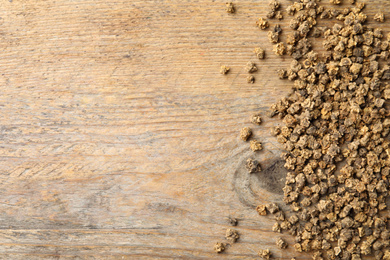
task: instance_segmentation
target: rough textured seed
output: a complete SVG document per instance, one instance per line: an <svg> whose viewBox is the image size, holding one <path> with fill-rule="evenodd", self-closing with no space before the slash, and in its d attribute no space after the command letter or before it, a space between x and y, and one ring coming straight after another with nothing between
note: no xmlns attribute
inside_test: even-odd
<svg viewBox="0 0 390 260"><path fill-rule="evenodd" d="M277 73L280 79L284 79L287 78L287 70L283 69L279 69L278 68Z"/></svg>
<svg viewBox="0 0 390 260"><path fill-rule="evenodd" d="M280 42L282 43L276 43L278 44L274 45L273 51L274 51L276 55L281 56L285 54L286 50L284 43Z"/></svg>
<svg viewBox="0 0 390 260"><path fill-rule="evenodd" d="M271 19L275 17L276 13L274 10L271 10L271 11L267 13L266 17L269 19Z"/></svg>
<svg viewBox="0 0 390 260"><path fill-rule="evenodd" d="M250 149L254 152L259 151L263 149L262 146L262 145L259 141L255 140L251 140L250 143Z"/></svg>
<svg viewBox="0 0 390 260"><path fill-rule="evenodd" d="M268 34L268 38L271 43L278 43L279 39L279 33L273 32L274 31L269 31Z"/></svg>
<svg viewBox="0 0 390 260"><path fill-rule="evenodd" d="M250 61L246 64L245 69L248 73L252 73L257 71L258 70L255 64L256 63L254 63Z"/></svg>
<svg viewBox="0 0 390 260"><path fill-rule="evenodd" d="M377 13L376 15L375 13L374 20L380 22L384 22L385 20L385 18L384 13Z"/></svg>
<svg viewBox="0 0 390 260"><path fill-rule="evenodd" d="M255 81L255 77L252 75L248 75L247 78L247 83L253 84Z"/></svg>
<svg viewBox="0 0 390 260"><path fill-rule="evenodd" d="M280 7L280 3L278 1L274 0L272 0L269 4L271 8L271 10L275 11L279 9Z"/></svg>
<svg viewBox="0 0 390 260"><path fill-rule="evenodd" d="M224 65L222 67L221 65L220 72L220 73L224 75L228 73L230 70L230 68Z"/></svg>
<svg viewBox="0 0 390 260"><path fill-rule="evenodd" d="M226 230L226 234L225 236L228 241L234 243L239 239L239 235L237 231L237 230L232 229L228 229Z"/></svg>
<svg viewBox="0 0 390 260"><path fill-rule="evenodd" d="M273 232L279 232L280 233L281 232L281 228L279 223L276 222L273 226L272 229Z"/></svg>
<svg viewBox="0 0 390 260"><path fill-rule="evenodd" d="M225 244L223 243L217 242L214 246L214 250L216 253L220 253L224 251L225 249Z"/></svg>
<svg viewBox="0 0 390 260"><path fill-rule="evenodd" d="M255 124L260 125L262 121L261 115L259 114L255 114L253 115L252 115L250 119L251 123Z"/></svg>
<svg viewBox="0 0 390 260"><path fill-rule="evenodd" d="M269 26L269 25L268 21L263 19L264 18L259 18L259 19L256 23L259 28L263 30L267 29Z"/></svg>
<svg viewBox="0 0 390 260"><path fill-rule="evenodd" d="M240 133L240 137L243 141L247 141L252 134L252 130L248 127L245 127L241 129Z"/></svg>
<svg viewBox="0 0 390 260"><path fill-rule="evenodd" d="M282 20L283 18L283 13L282 15L281 11L277 11L275 15L275 18L279 20Z"/></svg>
<svg viewBox="0 0 390 260"><path fill-rule="evenodd" d="M235 8L233 3L231 2L227 2L226 5L226 11L229 13L235 13Z"/></svg>
<svg viewBox="0 0 390 260"><path fill-rule="evenodd" d="M270 203L266 205L267 210L272 214L273 214L279 211L280 210L278 205L275 203Z"/></svg>
<svg viewBox="0 0 390 260"><path fill-rule="evenodd" d="M256 160L254 160L250 158L248 159L247 160L246 164L246 168L250 174L251 173L261 172L261 167L260 163Z"/></svg>
<svg viewBox="0 0 390 260"><path fill-rule="evenodd" d="M260 205L258 206L257 206L256 210L259 214L259 215L263 216L267 215L267 210L265 209L267 209L265 205Z"/></svg>
<svg viewBox="0 0 390 260"><path fill-rule="evenodd" d="M385 254L384 252L383 260L390 260L390 251L388 250L386 250Z"/></svg>
<svg viewBox="0 0 390 260"><path fill-rule="evenodd" d="M254 53L256 54L257 58L262 59L266 58L265 57L265 52L262 48L258 47L259 48L255 48Z"/></svg>
<svg viewBox="0 0 390 260"><path fill-rule="evenodd" d="M288 244L280 237L279 236L276 240L276 244L279 248L283 249L287 248Z"/></svg>
<svg viewBox="0 0 390 260"><path fill-rule="evenodd" d="M263 250L259 250L258 256L259 255L261 259L266 259L266 260L270 259L271 253L269 249L261 249Z"/></svg>

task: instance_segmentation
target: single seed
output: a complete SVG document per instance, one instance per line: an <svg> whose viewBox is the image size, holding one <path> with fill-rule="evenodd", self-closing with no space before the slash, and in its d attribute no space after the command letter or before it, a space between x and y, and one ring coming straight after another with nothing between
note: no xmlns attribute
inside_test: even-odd
<svg viewBox="0 0 390 260"><path fill-rule="evenodd" d="M261 115L259 114L253 114L250 119L251 123L255 124L260 125L262 121Z"/></svg>
<svg viewBox="0 0 390 260"><path fill-rule="evenodd" d="M239 239L239 235L237 231L233 229L228 229L226 230L226 234L225 236L228 241L234 243Z"/></svg>
<svg viewBox="0 0 390 260"><path fill-rule="evenodd" d="M255 140L251 140L250 143L250 149L254 152L259 151L263 149L262 146L262 145L259 141Z"/></svg>
<svg viewBox="0 0 390 260"><path fill-rule="evenodd" d="M269 25L268 21L263 19L264 18L259 18L257 22L256 23L259 28L263 30L267 29L269 26Z"/></svg>
<svg viewBox="0 0 390 260"><path fill-rule="evenodd" d="M222 67L221 65L220 72L221 74L226 75L230 70L230 68L224 65Z"/></svg>
<svg viewBox="0 0 390 260"><path fill-rule="evenodd" d="M265 57L265 52L262 48L258 47L260 48L255 48L254 52L256 55L258 59L264 59Z"/></svg>
<svg viewBox="0 0 390 260"><path fill-rule="evenodd" d="M226 9L227 13L235 13L235 7L233 3L231 2L227 2L226 5Z"/></svg>
<svg viewBox="0 0 390 260"><path fill-rule="evenodd" d="M276 241L276 245L280 248L283 249L287 248L288 245L287 244L281 237L278 237Z"/></svg>
<svg viewBox="0 0 390 260"><path fill-rule="evenodd" d="M382 23L386 20L385 19L384 13L377 13L376 15L375 13L374 20Z"/></svg>
<svg viewBox="0 0 390 260"><path fill-rule="evenodd" d="M259 215L263 216L267 215L266 206L264 205L260 205L256 207L256 211L260 214Z"/></svg>
<svg viewBox="0 0 390 260"><path fill-rule="evenodd" d="M247 78L247 83L253 84L255 81L255 77L252 75L248 75Z"/></svg>
<svg viewBox="0 0 390 260"><path fill-rule="evenodd" d="M261 172L261 167L260 163L256 160L254 160L250 158L248 159L247 160L246 164L246 168L250 174L251 173Z"/></svg>
<svg viewBox="0 0 390 260"><path fill-rule="evenodd" d="M214 246L214 250L216 253L220 253L224 251L225 249L225 244L223 243L217 242Z"/></svg>
<svg viewBox="0 0 390 260"><path fill-rule="evenodd" d="M257 71L258 70L255 63L254 63L250 61L246 64L245 69L248 73L252 73Z"/></svg>
<svg viewBox="0 0 390 260"><path fill-rule="evenodd" d="M262 249L261 251L260 249L258 254L262 260L263 259L269 260L271 255L271 253L269 249Z"/></svg>
<svg viewBox="0 0 390 260"><path fill-rule="evenodd" d="M252 130L248 127L245 127L241 129L240 133L240 137L243 141L247 141L252 134Z"/></svg>

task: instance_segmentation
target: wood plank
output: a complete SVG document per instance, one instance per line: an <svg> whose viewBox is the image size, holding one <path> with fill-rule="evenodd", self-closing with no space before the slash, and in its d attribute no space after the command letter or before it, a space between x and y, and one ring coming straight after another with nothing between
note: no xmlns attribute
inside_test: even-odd
<svg viewBox="0 0 390 260"><path fill-rule="evenodd" d="M254 155L238 137L239 129L249 125L249 116L256 111L266 115L268 107L289 91L291 83L277 79L275 69L289 65L290 58L276 58L265 33L255 28L255 19L266 14L268 1L236 0L237 13L231 16L225 12L224 1L156 1L95 0L69 1L1 0L0 11L0 132L0 259L255 259L259 248L270 248L277 258L289 259L295 254L292 248L282 251L275 247L275 234L270 232L273 221L270 217L260 218L253 209L256 204L280 200L284 173L279 157L282 148L269 133L269 129L280 121L265 117L261 127L252 126L256 137L264 143L264 150ZM240 240L220 256L212 251L214 242L223 241L229 215L239 218ZM267 59L258 63L255 85L247 84L243 68L248 60L256 61L252 50L260 45L267 50ZM264 170L261 175L247 175L242 164L252 155L262 161ZM388 10L390 2L383 0L368 3L366 12L371 16L379 9ZM222 63L231 66L231 73L225 76L218 74ZM289 19L278 22L286 29ZM293 238L283 235L291 245ZM386 22L382 27L387 32L389 26ZM281 1L285 7L289 1ZM298 259L308 258L301 254Z"/></svg>

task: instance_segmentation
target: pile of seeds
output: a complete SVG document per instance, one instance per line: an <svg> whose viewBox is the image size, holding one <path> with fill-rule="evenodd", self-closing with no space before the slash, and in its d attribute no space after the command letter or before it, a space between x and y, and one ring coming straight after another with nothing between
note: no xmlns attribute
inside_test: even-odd
<svg viewBox="0 0 390 260"><path fill-rule="evenodd" d="M388 228L389 216L383 214L389 194L390 156L390 143L387 138L390 131L390 113L389 109L390 87L387 82L390 78L390 66L386 64L389 57L390 35L385 37L381 29L368 27L364 24L368 17L362 11L366 4L349 1L350 7L338 7L327 9L319 5L320 0L300 0L285 9L291 17L290 26L294 31L287 36L286 44L278 40L282 29L278 24L269 30L268 38L274 44L274 52L278 55L288 54L293 60L289 69L278 71L279 77L293 81L293 88L290 94L272 106L270 116L278 116L285 125L272 129L278 141L284 145L285 151L282 155L288 172L284 189L284 202L292 207L287 216L275 203L257 206L257 210L260 215L274 214L277 221L272 229L276 232L288 232L295 237L296 242L293 246L297 252L312 252L314 259L347 259L357 260L370 255L378 259L390 260L390 232ZM270 19L282 19L279 3L274 0L270 2L271 10L266 16ZM313 50L310 41L311 37L322 37L325 53L321 55ZM261 168L258 162L248 159L247 168L250 173L259 172ZM316 26L319 19L334 19L333 27L329 28ZM266 18L260 18L256 24L263 30L268 30L270 23ZM241 133L241 138L246 141L253 133L244 128ZM384 13L380 13L370 18L381 23L385 20ZM268 249L261 249L259 256L268 259L271 254ZM287 243L278 237L275 243L281 248L287 248ZM264 58L264 51L258 48L254 51L259 58ZM342 0L329 0L333 4L338 5Z"/></svg>

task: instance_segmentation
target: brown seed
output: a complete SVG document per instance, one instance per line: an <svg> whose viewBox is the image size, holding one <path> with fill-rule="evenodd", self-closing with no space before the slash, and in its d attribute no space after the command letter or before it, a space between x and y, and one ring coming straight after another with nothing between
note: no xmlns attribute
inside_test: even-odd
<svg viewBox="0 0 390 260"><path fill-rule="evenodd" d="M229 13L235 13L235 7L233 3L231 2L227 2L226 5L226 11Z"/></svg>
<svg viewBox="0 0 390 260"><path fill-rule="evenodd" d="M277 232L281 233L281 229L280 224L276 222L273 226L272 229L273 232Z"/></svg>
<svg viewBox="0 0 390 260"><path fill-rule="evenodd" d="M273 32L274 31L269 31L268 34L268 38L271 43L277 43L279 40L279 33Z"/></svg>
<svg viewBox="0 0 390 260"><path fill-rule="evenodd" d="M280 79L284 79L287 78L287 70L283 69L279 69L278 68L277 73Z"/></svg>
<svg viewBox="0 0 390 260"><path fill-rule="evenodd" d="M276 241L276 245L280 248L283 249L287 248L288 244L280 237L278 237Z"/></svg>
<svg viewBox="0 0 390 260"><path fill-rule="evenodd" d="M252 115L250 119L251 123L255 124L260 125L262 121L261 115L259 114L255 114L253 115Z"/></svg>
<svg viewBox="0 0 390 260"><path fill-rule="evenodd" d="M385 17L383 13L377 13L376 15L375 13L374 20L380 22L384 23L383 22L385 21Z"/></svg>
<svg viewBox="0 0 390 260"><path fill-rule="evenodd" d="M247 83L253 84L255 81L255 77L252 75L248 75L247 78Z"/></svg>
<svg viewBox="0 0 390 260"><path fill-rule="evenodd" d="M286 50L284 43L280 42L282 43L276 43L278 44L274 45L273 51L274 51L276 55L281 56L285 54Z"/></svg>
<svg viewBox="0 0 390 260"><path fill-rule="evenodd" d="M224 65L222 67L221 65L220 72L220 73L224 75L228 73L230 70L230 68Z"/></svg>
<svg viewBox="0 0 390 260"><path fill-rule="evenodd" d="M254 63L250 61L246 64L245 69L248 73L252 73L257 71L258 70L255 63Z"/></svg>
<svg viewBox="0 0 390 260"><path fill-rule="evenodd" d="M248 159L247 160L246 164L246 168L250 174L251 173L261 172L261 167L260 163L256 160L254 160L250 158Z"/></svg>
<svg viewBox="0 0 390 260"><path fill-rule="evenodd" d="M278 205L274 203L270 203L266 205L267 210L272 214L273 214L279 211L280 210Z"/></svg>
<svg viewBox="0 0 390 260"><path fill-rule="evenodd" d="M278 1L274 0L272 0L269 4L271 8L271 10L275 11L279 9L280 7L280 3Z"/></svg>
<svg viewBox="0 0 390 260"><path fill-rule="evenodd" d="M277 11L275 15L275 18L279 20L282 20L283 19L283 15L282 15L281 11Z"/></svg>
<svg viewBox="0 0 390 260"><path fill-rule="evenodd" d="M383 260L390 260L390 251L388 250L386 250L385 254L384 252Z"/></svg>
<svg viewBox="0 0 390 260"><path fill-rule="evenodd" d="M223 243L217 242L214 246L214 250L216 253L220 253L224 251L225 249L225 244Z"/></svg>
<svg viewBox="0 0 390 260"><path fill-rule="evenodd" d="M267 29L269 26L269 25L268 21L263 19L264 18L259 18L259 19L256 23L259 28L263 30Z"/></svg>
<svg viewBox="0 0 390 260"><path fill-rule="evenodd" d="M265 52L262 48L258 47L260 48L255 48L254 53L256 54L257 58L262 59L266 58L265 57Z"/></svg>
<svg viewBox="0 0 390 260"><path fill-rule="evenodd" d="M263 149L262 146L262 145L259 141L255 140L251 140L250 143L250 149L254 152L259 151Z"/></svg>
<svg viewBox="0 0 390 260"><path fill-rule="evenodd" d="M239 239L239 235L237 231L233 229L228 229L226 230L226 234L225 236L228 241L234 243Z"/></svg>
<svg viewBox="0 0 390 260"><path fill-rule="evenodd" d="M271 253L269 249L262 249L261 251L260 249L258 254L262 260L263 259L269 260L271 255Z"/></svg>
<svg viewBox="0 0 390 260"><path fill-rule="evenodd" d="M271 11L267 13L266 17L269 19L271 19L275 17L276 13L275 11L271 10Z"/></svg>
<svg viewBox="0 0 390 260"><path fill-rule="evenodd" d="M260 205L258 206L257 206L256 210L259 214L259 215L263 216L267 215L266 206L264 205Z"/></svg>
<svg viewBox="0 0 390 260"><path fill-rule="evenodd" d="M243 141L247 141L252 134L252 130L248 127L245 127L241 129L240 133L240 137Z"/></svg>

